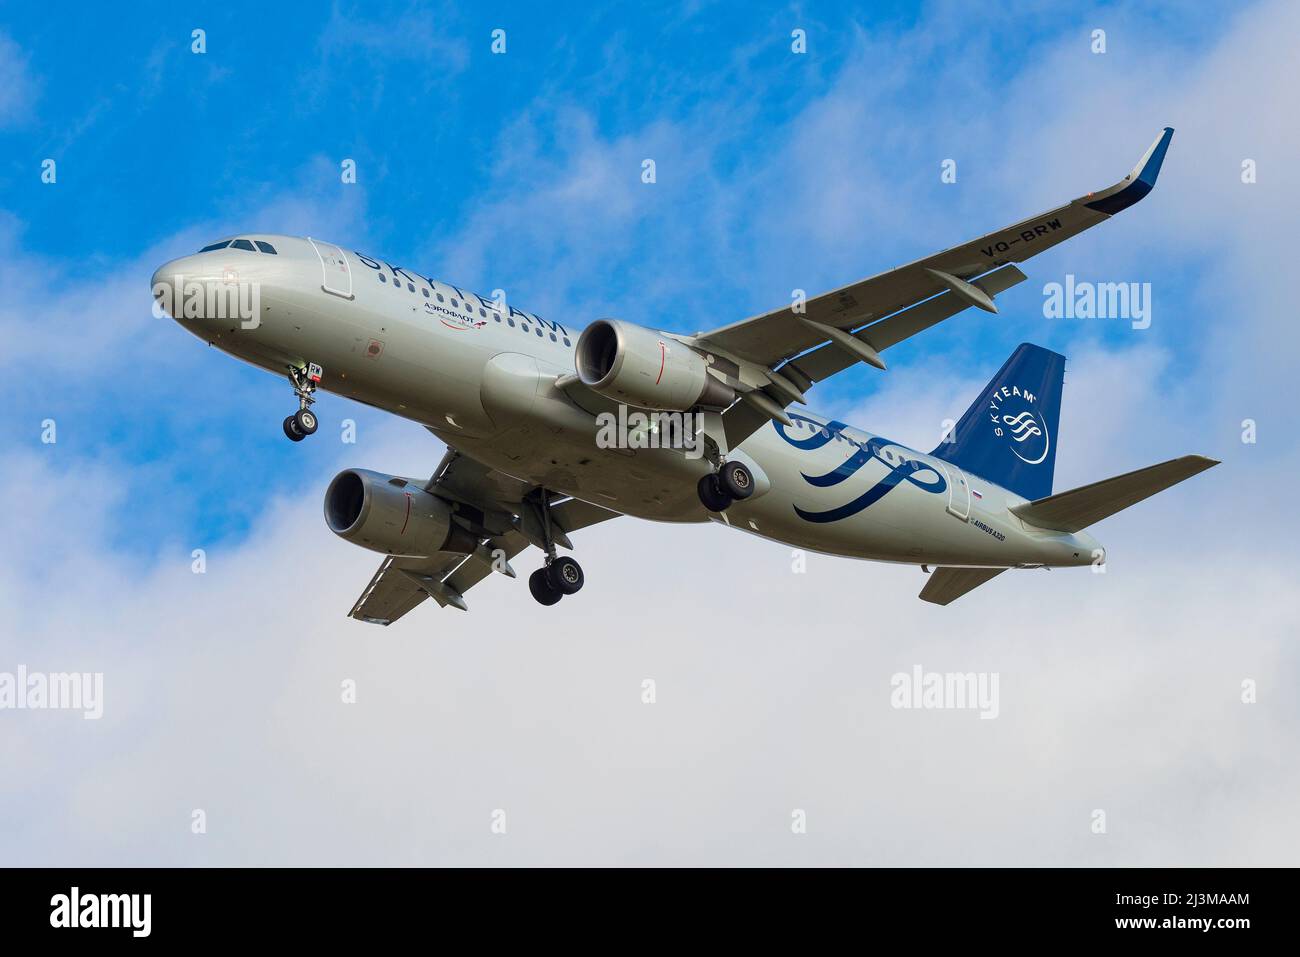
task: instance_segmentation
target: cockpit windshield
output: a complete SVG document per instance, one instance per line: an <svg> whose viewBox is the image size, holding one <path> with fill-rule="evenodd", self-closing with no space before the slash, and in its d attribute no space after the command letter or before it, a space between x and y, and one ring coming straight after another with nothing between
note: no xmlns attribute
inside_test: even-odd
<svg viewBox="0 0 1300 957"><path fill-rule="evenodd" d="M275 256L277 252L273 245L267 242L258 240L251 241L247 239L239 238L234 240L229 239L208 245L200 249L198 253L203 253L220 250L228 247L245 251L256 251Z"/></svg>

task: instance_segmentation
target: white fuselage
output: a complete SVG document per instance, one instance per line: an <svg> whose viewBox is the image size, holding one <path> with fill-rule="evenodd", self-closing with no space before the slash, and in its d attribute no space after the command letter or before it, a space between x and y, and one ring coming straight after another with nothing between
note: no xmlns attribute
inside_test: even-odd
<svg viewBox="0 0 1300 957"><path fill-rule="evenodd" d="M1008 512L1025 499L924 453L811 413L791 412L793 428L770 421L730 453L754 471L760 493L734 504L720 516L703 509L694 486L709 466L679 449L603 448L597 441L596 405L573 399L555 380L573 373L578 331L415 273L318 241L276 235L250 237L272 243L275 255L228 248L175 260L158 269L153 282L172 293L177 321L206 342L276 374L314 362L325 369L320 388L414 420L463 453L512 477L637 517L678 522L716 521L803 549L860 558L915 564L1000 567L1088 565L1099 559L1100 547L1090 536L1037 529ZM257 317L214 318L182 307L186 291L233 283L256 287Z"/></svg>

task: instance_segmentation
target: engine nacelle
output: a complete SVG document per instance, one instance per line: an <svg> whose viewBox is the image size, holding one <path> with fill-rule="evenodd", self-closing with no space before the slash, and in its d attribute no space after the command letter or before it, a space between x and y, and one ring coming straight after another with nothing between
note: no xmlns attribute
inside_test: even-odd
<svg viewBox="0 0 1300 957"><path fill-rule="evenodd" d="M327 489L324 501L325 520L330 529L345 540L378 552L400 557L427 557L439 552L470 553L478 546L475 537L454 522L447 502L430 493L399 478L363 469L350 469L337 474Z"/></svg>
<svg viewBox="0 0 1300 957"><path fill-rule="evenodd" d="M618 320L600 319L582 331L576 349L576 369L583 384L608 398L644 409L668 411L687 411L699 406L723 408L735 399L734 390L708 373L708 363L704 357L676 339L649 329Z"/></svg>

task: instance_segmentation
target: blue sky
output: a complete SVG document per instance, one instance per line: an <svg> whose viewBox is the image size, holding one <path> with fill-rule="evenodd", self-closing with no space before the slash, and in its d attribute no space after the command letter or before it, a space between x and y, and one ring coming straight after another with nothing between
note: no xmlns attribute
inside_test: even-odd
<svg viewBox="0 0 1300 957"><path fill-rule="evenodd" d="M1 113L0 211L10 252L20 252L37 308L41 289L64 290L113 276L128 299L109 308L46 313L47 326L77 337L83 324L143 315L151 266L219 234L247 229L314 233L479 289L507 288L514 300L574 327L605 314L682 331L722 324L785 303L796 286L814 294L986 231L1118 178L1170 116L1152 115L1129 129L1097 130L1079 145L1086 175L1056 175L1042 160L1060 153L1021 128L999 135L1004 89L1030 84L1043 65L1111 83L1150 55L1131 35L1156 32L1169 53L1200 50L1217 37L1221 21L1158 5L1137 15L1101 8L1062 15L1043 4L1006 4L971 17L960 5L818 5L814 8L707 4L561 15L537 4L468 10L407 4L257 5L230 3L194 12L168 4L137 5L107 16L55 17L12 9L0 24L19 73ZM47 416L61 423L60 452L133 470L143 488L166 489L168 516L136 516L121 529L123 540L148 551L164 538L216 540L246 533L260 499L222 495L232 487L292 491L322 462L321 448L291 449L277 442L278 421L289 402L281 383L201 350L177 329L140 339L133 327L105 340L89 369L28 369L4 427L19 444L30 444ZM1031 282L1007 297L1010 313L1031 312L1018 331L952 330L896 349L897 367L978 347L976 371L986 375L1022 337L1061 349L1034 319L1040 302ZM819 406L850 402L875 389L877 378L859 370L820 390ZM1146 248L1140 279L1197 267L1195 261L1171 261ZM1090 55L1086 37L1096 22L1112 27L1106 56ZM1126 223L1107 228L1106 240L1129 245L1144 227ZM937 164L947 156L959 160L958 184L940 184ZM337 165L346 157L358 162L358 185L341 185ZM807 30L808 54L792 55L790 31ZM491 30L506 29L507 54L491 54ZM638 180L644 157L657 161L657 184ZM57 161L58 184L40 182L43 159ZM337 402L338 415L369 421L373 413ZM190 52L194 28L206 30L207 53ZM1055 253L1034 265L1044 274L1061 273ZM1170 166L1184 162L1176 139Z"/></svg>

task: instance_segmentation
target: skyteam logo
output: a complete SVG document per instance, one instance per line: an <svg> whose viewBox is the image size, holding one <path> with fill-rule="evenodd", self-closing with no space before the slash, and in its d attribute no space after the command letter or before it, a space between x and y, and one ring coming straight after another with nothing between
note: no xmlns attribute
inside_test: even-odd
<svg viewBox="0 0 1300 957"><path fill-rule="evenodd" d="M906 483L928 493L939 494L948 491L947 479L932 464L914 457L914 453L904 447L878 436L870 436L864 443L844 433L845 423L834 421L824 424L801 415L791 414L794 435L780 422L773 422L776 431L787 443L801 450L817 450L833 442L845 443L855 450L846 460L828 472L818 475L800 474L808 485L817 488L833 487L852 479L870 463L877 463L886 469L877 481L842 506L822 511L809 511L794 505L795 513L807 522L830 523L850 517L871 506L901 484Z"/></svg>
<svg viewBox="0 0 1300 957"><path fill-rule="evenodd" d="M989 404L989 416L994 435L1003 438L1014 455L1026 463L1033 465L1040 464L1047 458L1051 440L1045 419L1036 408L1037 396L1033 393L1015 386L1003 386L991 393Z"/></svg>

